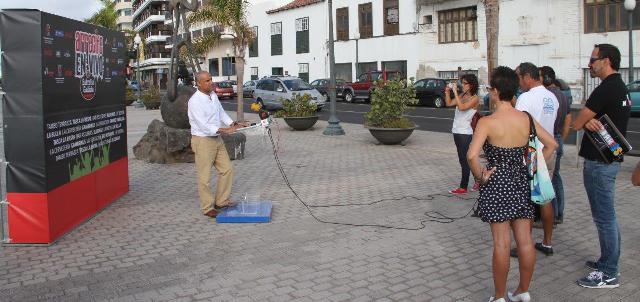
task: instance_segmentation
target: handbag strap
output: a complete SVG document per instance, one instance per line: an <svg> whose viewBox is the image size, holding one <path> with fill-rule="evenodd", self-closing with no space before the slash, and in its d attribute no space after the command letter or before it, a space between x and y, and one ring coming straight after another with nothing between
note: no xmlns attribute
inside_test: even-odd
<svg viewBox="0 0 640 302"><path fill-rule="evenodd" d="M537 134L534 122L532 117L529 112L525 111L523 112L526 113L529 119L530 129L529 140L533 141L537 136Z"/></svg>

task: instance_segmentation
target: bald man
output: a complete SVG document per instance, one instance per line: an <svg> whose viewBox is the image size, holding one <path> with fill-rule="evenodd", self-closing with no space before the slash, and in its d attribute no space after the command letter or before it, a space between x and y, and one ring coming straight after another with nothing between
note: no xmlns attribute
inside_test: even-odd
<svg viewBox="0 0 640 302"><path fill-rule="evenodd" d="M219 211L226 207L236 205L229 200L232 184L234 171L223 141L220 135L232 133L242 125L233 121L223 109L215 93L212 94L212 77L207 71L201 71L196 74L197 90L188 101L188 114L192 137L191 142L192 149L195 154L195 162L198 179L197 183L201 210L208 217L216 217ZM218 175L215 200L210 187L212 165L216 168Z"/></svg>

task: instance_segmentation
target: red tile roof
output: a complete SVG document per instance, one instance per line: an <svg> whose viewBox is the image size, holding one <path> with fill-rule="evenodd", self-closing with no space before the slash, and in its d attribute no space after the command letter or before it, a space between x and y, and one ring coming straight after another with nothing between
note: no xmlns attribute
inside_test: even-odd
<svg viewBox="0 0 640 302"><path fill-rule="evenodd" d="M267 14L271 14L287 10L294 9L310 5L321 2L324 2L324 0L294 0L288 4L278 8L271 10L267 11Z"/></svg>

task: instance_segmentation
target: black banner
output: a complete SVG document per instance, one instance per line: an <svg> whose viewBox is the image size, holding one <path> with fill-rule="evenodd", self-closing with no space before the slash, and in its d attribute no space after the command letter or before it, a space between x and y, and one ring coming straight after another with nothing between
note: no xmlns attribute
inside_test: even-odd
<svg viewBox="0 0 640 302"><path fill-rule="evenodd" d="M37 69L37 73L28 76L28 88L24 85L19 89L6 88L8 104L4 107L22 107L27 109L5 111L6 136L5 141L5 151L7 159L16 170L13 178L8 177L8 192L46 192L90 173L127 155L125 110L124 99L126 82L124 72L126 47L123 33L42 12L30 10L5 10L0 17L3 54L3 77L8 84L14 76L25 78L23 73ZM6 69L6 58L17 58L26 53L38 58L21 64L12 64ZM40 165L28 170L32 173L19 172L20 167L28 168L30 159L37 162L44 160L44 171ZM27 157L20 154L25 146L32 146L39 151ZM26 41L28 45L23 47L14 47L11 43L26 43L16 41ZM31 26L26 29L22 18L29 19ZM31 124L26 128L26 123L30 118ZM31 96L25 98L24 92Z"/></svg>

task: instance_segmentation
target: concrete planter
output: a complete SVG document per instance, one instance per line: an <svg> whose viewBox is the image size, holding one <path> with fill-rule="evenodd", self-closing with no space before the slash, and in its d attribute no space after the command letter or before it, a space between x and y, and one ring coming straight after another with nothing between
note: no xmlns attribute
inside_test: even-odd
<svg viewBox="0 0 640 302"><path fill-rule="evenodd" d="M314 126L318 119L318 118L317 114L316 116L304 117L284 117L286 124L295 130L300 131L306 130Z"/></svg>
<svg viewBox="0 0 640 302"><path fill-rule="evenodd" d="M365 126L376 139L381 143L387 145L391 145L400 144L410 136L416 127L408 128L382 128Z"/></svg>

